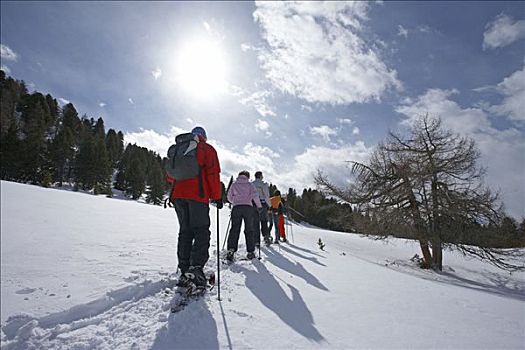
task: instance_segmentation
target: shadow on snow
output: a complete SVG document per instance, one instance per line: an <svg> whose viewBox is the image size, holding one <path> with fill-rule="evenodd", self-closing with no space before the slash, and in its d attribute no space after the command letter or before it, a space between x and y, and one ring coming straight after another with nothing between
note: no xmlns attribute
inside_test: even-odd
<svg viewBox="0 0 525 350"><path fill-rule="evenodd" d="M266 250L267 260L277 267L281 269L297 276L304 279L307 283L316 287L322 290L328 291L328 289L318 280L316 276L307 271L300 262L293 262L288 259L284 256L271 249ZM311 259L294 252L292 253L306 259L311 260ZM283 247L282 249L288 252L293 252L289 249Z"/></svg>
<svg viewBox="0 0 525 350"><path fill-rule="evenodd" d="M297 332L307 338L318 343L326 340L315 327L312 315L297 289L289 284L287 285L291 292L291 299L289 297L275 278L262 263L254 262L257 271L249 270L242 266L240 268L246 276L245 282L246 286L261 302L265 306L272 311L284 322Z"/></svg>
<svg viewBox="0 0 525 350"><path fill-rule="evenodd" d="M168 323L157 331L156 337L151 349L159 350L164 349L216 349L220 348L218 340L218 332L216 322L207 305L205 297L193 302L183 310L175 314L169 316Z"/></svg>

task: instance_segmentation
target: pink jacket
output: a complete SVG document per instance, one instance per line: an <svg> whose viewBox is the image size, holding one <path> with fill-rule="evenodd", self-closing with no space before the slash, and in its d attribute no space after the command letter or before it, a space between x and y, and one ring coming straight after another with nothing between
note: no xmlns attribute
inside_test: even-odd
<svg viewBox="0 0 525 350"><path fill-rule="evenodd" d="M254 185L250 183L248 178L241 174L231 186L227 194L228 201L234 206L239 205L247 205L252 206L252 199L258 208L262 207L257 191Z"/></svg>

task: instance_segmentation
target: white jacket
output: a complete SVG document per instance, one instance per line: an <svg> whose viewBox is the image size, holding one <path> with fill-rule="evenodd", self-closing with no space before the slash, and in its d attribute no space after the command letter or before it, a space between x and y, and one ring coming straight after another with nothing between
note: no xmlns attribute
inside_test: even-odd
<svg viewBox="0 0 525 350"><path fill-rule="evenodd" d="M269 188L268 184L260 179L255 179L252 183L255 187L259 196L260 200L265 202L269 207L270 205Z"/></svg>

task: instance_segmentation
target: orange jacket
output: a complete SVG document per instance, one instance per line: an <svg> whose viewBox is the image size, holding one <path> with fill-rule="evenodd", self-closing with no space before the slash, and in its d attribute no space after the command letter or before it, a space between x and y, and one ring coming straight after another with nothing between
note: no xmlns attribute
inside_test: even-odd
<svg viewBox="0 0 525 350"><path fill-rule="evenodd" d="M274 196L270 198L270 204L271 208L275 211L277 211L279 207L280 206L282 205L282 201L280 196Z"/></svg>
<svg viewBox="0 0 525 350"><path fill-rule="evenodd" d="M196 157L201 170L200 176L201 180L197 177L185 180L177 181L166 173L166 180L172 185L171 200L180 199L188 199L200 202L207 203L211 200L217 200L222 198L222 189L220 181L220 166L216 151L211 145L207 144L203 138L201 138L197 146L197 152Z"/></svg>

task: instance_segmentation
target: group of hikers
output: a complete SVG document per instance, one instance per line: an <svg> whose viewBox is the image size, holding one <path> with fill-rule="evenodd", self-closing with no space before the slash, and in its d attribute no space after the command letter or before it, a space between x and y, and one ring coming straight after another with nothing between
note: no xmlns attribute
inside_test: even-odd
<svg viewBox="0 0 525 350"><path fill-rule="evenodd" d="M247 170L242 170L227 192L227 196L228 202L232 204L231 221L231 229L228 234L228 242L226 260L233 261L234 255L238 248L238 243L242 221L246 230L244 230L247 252L247 258L252 260L255 256L255 248L260 248L261 238L261 233L266 245L274 244L279 244L279 240L286 242L286 237L284 225L284 208L280 192L276 191L274 196L270 197L268 184L263 181L263 175L261 171L255 172L255 181L249 182L250 174ZM269 225L269 220L275 228L275 239L272 241L271 228Z"/></svg>
<svg viewBox="0 0 525 350"><path fill-rule="evenodd" d="M168 160L166 178L171 185L170 201L175 208L180 227L177 247L178 267L181 272L178 284L182 286L194 285L198 288L205 288L207 281L203 269L209 258L210 233L209 202L214 203L219 210L224 207L223 198L224 185L220 181L220 165L216 150L207 141L207 134L203 127L197 126L189 133L178 135L175 143L168 151ZM244 232L246 243L247 259L255 259L255 249L260 247L262 234L265 245L278 244L280 240L286 242L284 215L285 207L279 191L275 191L274 196L270 197L269 185L263 181L263 174L260 170L255 173L255 180L250 183L250 173L243 169L227 190L226 197L231 206L231 227L228 233L226 260L233 261L238 248L239 237L242 223L244 222ZM272 225L276 234L273 240L271 233Z"/></svg>

